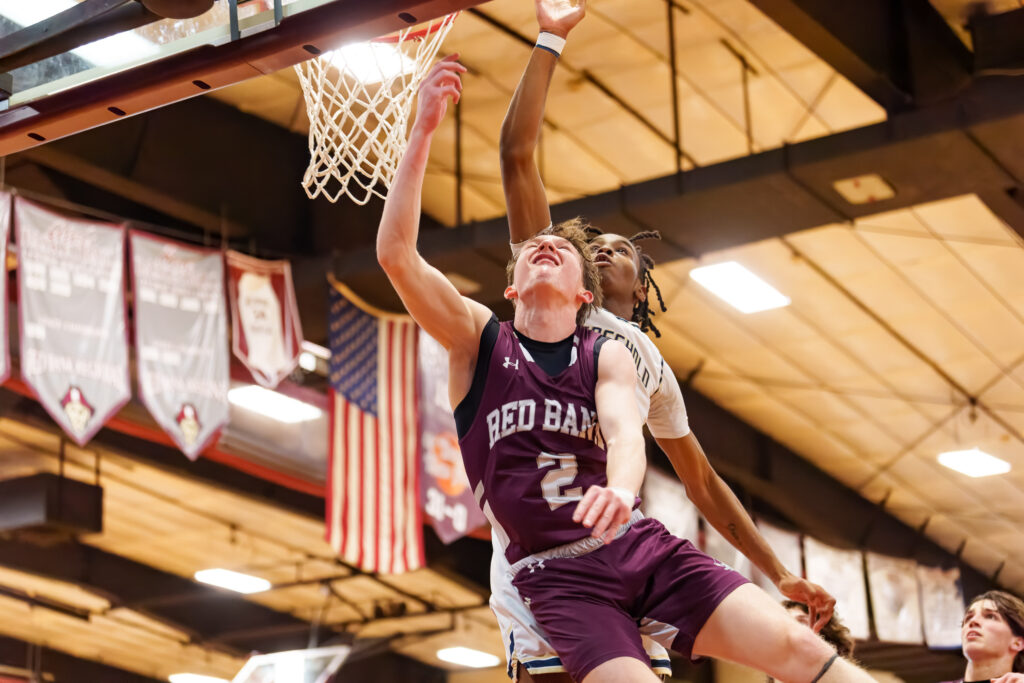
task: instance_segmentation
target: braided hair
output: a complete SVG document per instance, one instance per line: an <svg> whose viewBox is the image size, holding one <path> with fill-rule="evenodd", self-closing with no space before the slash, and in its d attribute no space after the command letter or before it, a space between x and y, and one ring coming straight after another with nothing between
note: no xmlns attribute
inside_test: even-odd
<svg viewBox="0 0 1024 683"><path fill-rule="evenodd" d="M660 234L657 230L641 231L628 239L636 251L640 265L638 276L644 289L654 288L662 313L667 311L660 289L654 280L651 272L655 265L654 259L635 243L650 239L662 239ZM632 320L637 323L643 332L653 331L656 337L661 337L660 331L652 321L653 314L650 310L650 296L634 303Z"/></svg>
<svg viewBox="0 0 1024 683"><path fill-rule="evenodd" d="M628 239L636 251L639 263L638 278L645 290L654 289L662 312L667 311L660 290L651 273L655 265L654 259L643 250L636 242L651 239L661 239L660 231L655 230L648 230L637 233ZM660 331L652 321L653 314L650 309L648 296L644 300L635 302L631 318L633 322L639 325L643 332L653 331L656 337L661 337ZM602 234L602 231L587 223L583 227L590 240Z"/></svg>

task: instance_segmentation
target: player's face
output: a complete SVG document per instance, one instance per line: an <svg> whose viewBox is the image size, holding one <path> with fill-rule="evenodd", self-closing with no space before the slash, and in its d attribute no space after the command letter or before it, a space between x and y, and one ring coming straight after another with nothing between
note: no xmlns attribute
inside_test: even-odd
<svg viewBox="0 0 1024 683"><path fill-rule="evenodd" d="M1024 639L1013 634L1009 624L998 610L994 602L986 599L975 602L969 606L964 616L961 629L962 644L965 657L972 661L981 661L987 659L997 659L1020 651L1024 646Z"/></svg>
<svg viewBox="0 0 1024 683"><path fill-rule="evenodd" d="M530 240L524 246L516 263L514 278L514 286L520 296L524 293L538 286L555 289L565 293L575 293L583 288L582 264L580 256L571 242L564 238L550 235L541 235Z"/></svg>
<svg viewBox="0 0 1024 683"><path fill-rule="evenodd" d="M602 289L606 297L617 297L631 295L636 299L641 296L643 289L638 277L640 270L639 257L634 246L627 238L617 234L605 233L591 240L590 245L601 276Z"/></svg>

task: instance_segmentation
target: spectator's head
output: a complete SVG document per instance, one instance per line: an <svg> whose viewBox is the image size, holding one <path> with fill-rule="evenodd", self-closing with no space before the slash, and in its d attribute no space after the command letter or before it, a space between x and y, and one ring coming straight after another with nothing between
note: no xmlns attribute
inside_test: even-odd
<svg viewBox="0 0 1024 683"><path fill-rule="evenodd" d="M1024 601L1006 592L993 590L983 593L972 600L965 613L961 628L961 636L964 655L971 663L996 662L1004 658L1010 662L1012 672L1024 673Z"/></svg>
<svg viewBox="0 0 1024 683"><path fill-rule="evenodd" d="M850 659L853 654L855 643L848 628L841 621L834 612L831 618L820 631L819 636L833 646L839 655L846 659ZM805 604L790 600L786 600L781 604L796 620L810 627L808 609Z"/></svg>

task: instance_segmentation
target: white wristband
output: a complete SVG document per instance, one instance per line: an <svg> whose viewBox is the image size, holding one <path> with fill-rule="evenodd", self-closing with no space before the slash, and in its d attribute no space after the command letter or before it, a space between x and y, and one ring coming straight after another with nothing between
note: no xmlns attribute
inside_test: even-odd
<svg viewBox="0 0 1024 683"><path fill-rule="evenodd" d="M549 32L540 32L536 42L536 47L552 52L556 57L560 57L567 40Z"/></svg>
<svg viewBox="0 0 1024 683"><path fill-rule="evenodd" d="M632 509L636 498L636 494L622 487L608 487L608 490L610 490L626 504L628 508Z"/></svg>

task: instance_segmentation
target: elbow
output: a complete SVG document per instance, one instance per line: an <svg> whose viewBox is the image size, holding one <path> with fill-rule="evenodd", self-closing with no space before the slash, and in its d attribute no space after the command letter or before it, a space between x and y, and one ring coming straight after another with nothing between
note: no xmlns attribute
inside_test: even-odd
<svg viewBox="0 0 1024 683"><path fill-rule="evenodd" d="M397 272L401 269L403 260L401 250L397 248L393 245L389 245L378 239L376 249L377 261L386 274L390 275Z"/></svg>
<svg viewBox="0 0 1024 683"><path fill-rule="evenodd" d="M511 131L507 121L502 127L499 144L499 157L503 169L513 169L533 162L536 146L535 141L526 139L521 135Z"/></svg>

